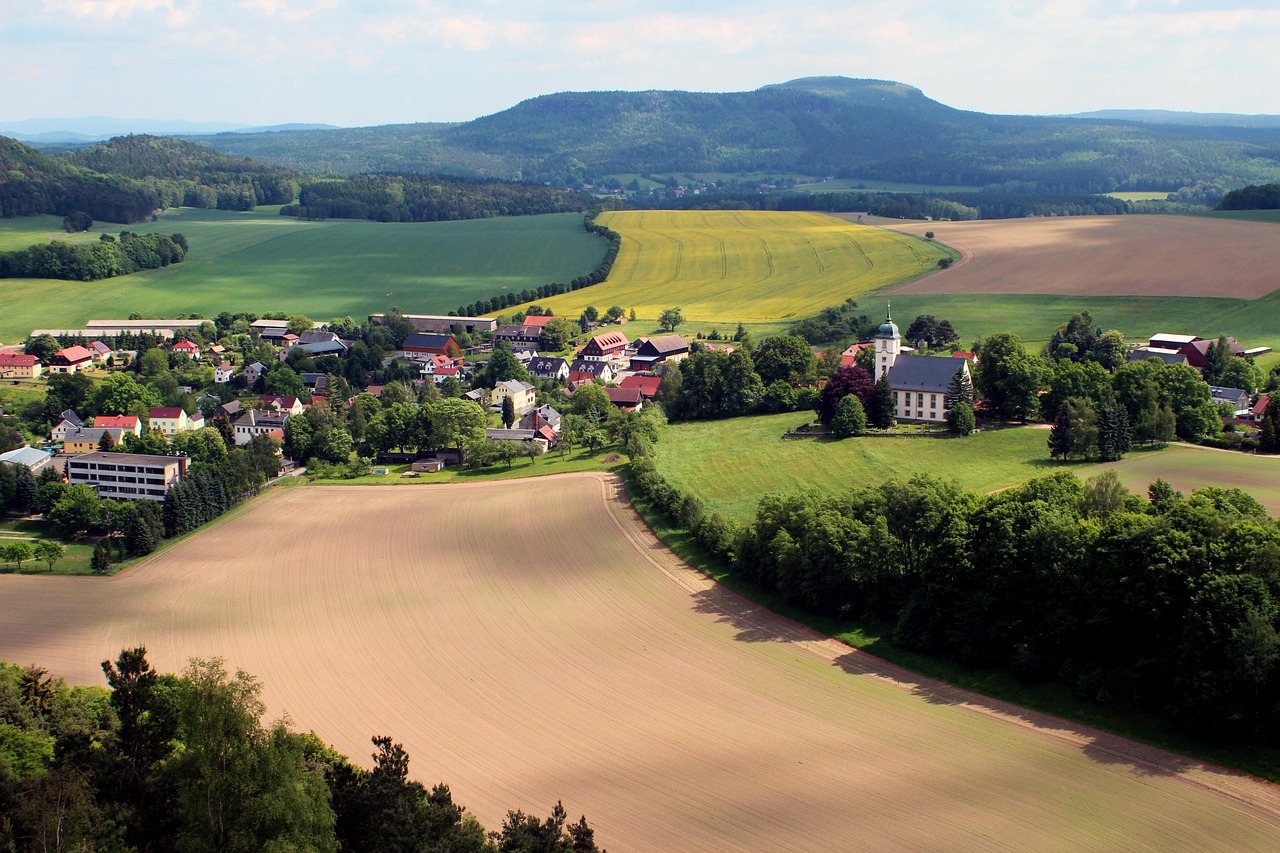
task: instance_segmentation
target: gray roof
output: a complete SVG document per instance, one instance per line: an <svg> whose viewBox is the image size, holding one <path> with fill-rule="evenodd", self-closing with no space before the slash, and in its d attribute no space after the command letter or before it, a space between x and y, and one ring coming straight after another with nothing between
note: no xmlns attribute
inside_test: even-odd
<svg viewBox="0 0 1280 853"><path fill-rule="evenodd" d="M568 367L566 360L561 358L549 357L535 357L530 362L528 366L528 370L533 373L540 374L555 374Z"/></svg>
<svg viewBox="0 0 1280 853"><path fill-rule="evenodd" d="M1242 389L1233 388L1218 386L1210 386L1211 397L1237 403L1247 403L1250 396L1248 392Z"/></svg>
<svg viewBox="0 0 1280 853"><path fill-rule="evenodd" d="M531 429L502 429L490 428L486 430L486 441L510 440L519 441L526 441L531 440L537 437L535 431Z"/></svg>
<svg viewBox="0 0 1280 853"><path fill-rule="evenodd" d="M60 415L60 422L64 421L78 428L84 425L81 419L74 410L70 409L63 411Z"/></svg>
<svg viewBox="0 0 1280 853"><path fill-rule="evenodd" d="M1159 359L1166 364L1187 364L1186 356L1177 351L1162 348L1140 347L1126 354L1126 361L1130 363L1143 361L1153 358Z"/></svg>
<svg viewBox="0 0 1280 853"><path fill-rule="evenodd" d="M86 462L106 462L120 464L147 465L159 465L163 466L181 462L181 457L177 456L142 454L108 451L97 451L74 457L71 461L77 467Z"/></svg>
<svg viewBox="0 0 1280 853"><path fill-rule="evenodd" d="M30 468L38 467L52 457L52 453L41 449L24 446L0 454L0 463L6 463L24 466Z"/></svg>
<svg viewBox="0 0 1280 853"><path fill-rule="evenodd" d="M339 352L345 352L348 348L342 341L335 338L336 339L315 342L298 344L295 348L314 354L321 354Z"/></svg>
<svg viewBox="0 0 1280 853"><path fill-rule="evenodd" d="M940 357L905 355L899 355L889 372L890 384L893 390L918 391L940 393L945 392L956 372L966 365L965 360Z"/></svg>
<svg viewBox="0 0 1280 853"><path fill-rule="evenodd" d="M110 433L112 438L117 444L121 442L125 432L124 428L108 427L83 427L76 430L67 432L64 440L68 442L77 441L83 441L100 442L104 433Z"/></svg>

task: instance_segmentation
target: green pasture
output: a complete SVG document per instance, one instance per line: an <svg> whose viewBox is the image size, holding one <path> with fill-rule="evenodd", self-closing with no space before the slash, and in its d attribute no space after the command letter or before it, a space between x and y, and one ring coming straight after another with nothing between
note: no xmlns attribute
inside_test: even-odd
<svg viewBox="0 0 1280 853"><path fill-rule="evenodd" d="M34 559L24 562L21 570L23 574L64 575L92 575L91 561L96 539L91 543L74 542L64 539L44 519L0 519L0 546L23 540L33 546L38 540L50 540L59 542L65 546L65 554L55 565L53 571L49 572L45 563ZM0 561L0 573L13 573L16 569L12 562Z"/></svg>
<svg viewBox="0 0 1280 853"><path fill-rule="evenodd" d="M1105 469L1113 469L1127 488L1136 493L1145 495L1149 484L1161 477L1186 495L1196 489L1212 486L1241 489L1254 497L1274 515L1280 515L1280 457L1259 455L1175 445L1162 452L1132 454L1118 462L1080 468L1080 476L1090 476Z"/></svg>
<svg viewBox="0 0 1280 853"><path fill-rule="evenodd" d="M402 464L370 467L385 467L389 473L376 475L371 473L351 479L317 478L308 482L326 486L363 485L389 485L393 486L473 482L491 480L513 479L592 471L615 472L629 460L612 446L594 454L585 449L574 449L562 455L556 449L533 460L523 457L513 461L509 467L504 461L480 470L452 467L436 474L423 473L416 477L405 476L410 470L409 464Z"/></svg>
<svg viewBox="0 0 1280 853"><path fill-rule="evenodd" d="M1250 221L1280 223L1280 210L1239 210L1237 211L1207 211L1203 213L1194 214L1214 218L1236 219Z"/></svg>
<svg viewBox="0 0 1280 853"><path fill-rule="evenodd" d="M90 319L124 317L133 312L156 317L195 313L212 316L224 310L301 313L320 318L366 315L395 305L410 313L445 313L461 305L502 292L569 280L593 269L604 254L606 243L582 230L580 214L569 214L433 223L384 223L344 220L308 222L278 215L278 207L240 213L183 208L162 213L158 222L127 227L138 232L184 233L192 246L188 259L176 266L90 283L27 279L0 280L0 341L21 340L32 328L75 327ZM0 244L15 248L45 241L60 231L60 217L0 219ZM123 226L95 224L93 231L76 239L97 239L100 229L116 234Z"/></svg>
<svg viewBox="0 0 1280 853"><path fill-rule="evenodd" d="M1136 201L1141 201L1166 200L1171 193L1168 191L1119 191L1103 194L1109 197L1131 202Z"/></svg>
<svg viewBox="0 0 1280 853"><path fill-rule="evenodd" d="M1028 427L987 430L963 439L863 437L840 440L820 439L782 439L784 433L810 420L811 413L803 412L667 425L656 447L656 464L673 485L703 498L709 511L717 511L744 521L752 516L761 495L809 486L831 492L855 486L925 473L956 479L965 488L983 493L1021 483L1033 477L1068 467L1047 458L1047 430Z"/></svg>

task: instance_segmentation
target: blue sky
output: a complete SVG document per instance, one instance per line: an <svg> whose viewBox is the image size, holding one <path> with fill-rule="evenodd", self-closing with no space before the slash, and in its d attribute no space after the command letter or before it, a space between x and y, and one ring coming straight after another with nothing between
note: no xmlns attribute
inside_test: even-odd
<svg viewBox="0 0 1280 853"><path fill-rule="evenodd" d="M1057 0L1048 3L1013 0L685 0L565 0L469 0L0 0L0 120L54 116L107 115L268 124L301 120L346 125L467 119L505 109L523 99L560 90L671 89L738 91L808 75L888 78L918 86L929 96L956 107L999 113L1060 113L1109 108L1140 108L1280 114L1280 4L1272 0Z"/></svg>

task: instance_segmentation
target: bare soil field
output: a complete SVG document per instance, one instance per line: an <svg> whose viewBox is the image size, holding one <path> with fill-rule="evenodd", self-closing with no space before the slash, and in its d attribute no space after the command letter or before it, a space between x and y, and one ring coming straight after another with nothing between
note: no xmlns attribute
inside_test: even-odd
<svg viewBox="0 0 1280 853"><path fill-rule="evenodd" d="M964 258L951 267L904 285L893 292L931 294L1044 294L1098 296L1212 296L1256 299L1280 289L1280 274L1273 263L1280 233L1274 224L1187 216L1128 215L1033 218L963 222L916 222L865 217L861 221L921 236L931 230L938 240L960 250Z"/></svg>
<svg viewBox="0 0 1280 853"><path fill-rule="evenodd" d="M824 851L862 849L1206 850L1269 849L1280 835L1280 788L922 679L750 604L683 565L648 533L610 477L585 474L538 480L413 489L307 487L283 490L113 579L0 576L0 659L42 663L73 682L102 683L99 662L128 644L145 643L158 666L176 670L192 655L219 655L262 678L267 705L357 759L369 755L369 735L389 733L409 749L414 775L429 784L442 779L487 824L497 827L507 806L543 813L559 798L573 816L585 812L609 850Z"/></svg>

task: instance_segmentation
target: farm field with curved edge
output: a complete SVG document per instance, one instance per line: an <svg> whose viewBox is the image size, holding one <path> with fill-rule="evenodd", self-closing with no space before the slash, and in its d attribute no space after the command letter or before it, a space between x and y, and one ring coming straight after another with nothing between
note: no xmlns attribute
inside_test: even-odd
<svg viewBox="0 0 1280 853"><path fill-rule="evenodd" d="M686 567L655 541L608 476L578 475L521 483L490 483L416 490L303 487L277 491L243 512L110 579L0 576L0 659L41 663L74 682L103 682L98 663L128 644L146 643L157 666L175 670L191 655L220 655L261 678L270 714L284 713L359 761L370 753L369 736L386 732L406 745L416 779L449 782L456 800L496 827L506 806L543 811L559 797L571 814L585 813L609 850L825 851L855 849L1265 849L1280 834L1280 787L922 679L757 607Z"/></svg>
<svg viewBox="0 0 1280 853"><path fill-rule="evenodd" d="M537 302L561 315L576 317L590 304L602 311L613 304L635 312L640 319L655 320L664 309L678 306L689 323L716 322L721 324L779 322L802 318L848 299L913 278L936 267L939 259L949 255L944 249L916 237L850 223L824 214L750 211L626 211L602 213L597 220L623 235L620 251L607 282Z"/></svg>
<svg viewBox="0 0 1280 853"><path fill-rule="evenodd" d="M13 249L52 239L97 240L99 232L184 233L192 249L182 264L97 282L73 282L37 279L0 279L0 342L24 338L32 329L76 327L93 318L122 318L135 312L155 318L194 313L212 316L224 311L304 313L316 319L366 315L396 305L408 313L445 313L463 304L513 288L518 290L573 278L595 268L608 244L583 230L579 213L431 223L383 223L351 220L303 221L278 215L278 208L269 207L246 213L181 208L162 213L157 222L128 226L97 222L88 235L63 235L58 217L0 219L0 248Z"/></svg>
<svg viewBox="0 0 1280 853"><path fill-rule="evenodd" d="M1255 300L1280 289L1280 274L1275 267L1275 253L1280 231L1271 223L1187 216L1126 215L1119 216L1040 217L959 222L908 222L880 219L870 220L899 232L919 235L932 230L939 240L960 250L965 259L948 270L904 285L897 292L928 294L1042 294L1100 296L1224 297Z"/></svg>

